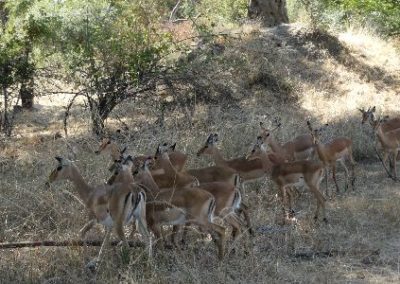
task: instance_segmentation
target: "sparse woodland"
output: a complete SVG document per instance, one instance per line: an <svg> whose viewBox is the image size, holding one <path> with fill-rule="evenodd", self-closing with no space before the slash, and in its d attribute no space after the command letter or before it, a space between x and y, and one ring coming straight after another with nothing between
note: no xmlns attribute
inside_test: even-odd
<svg viewBox="0 0 400 284"><path fill-rule="evenodd" d="M111 1L99 0L0 0L0 283L399 283L400 186L396 164L400 140L400 2L396 0L354 1L304 0L300 1L186 0Z"/></svg>

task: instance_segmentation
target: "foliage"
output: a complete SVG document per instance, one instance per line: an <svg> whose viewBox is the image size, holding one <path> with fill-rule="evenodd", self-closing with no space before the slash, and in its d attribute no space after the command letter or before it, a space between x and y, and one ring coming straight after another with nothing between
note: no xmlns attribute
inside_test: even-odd
<svg viewBox="0 0 400 284"><path fill-rule="evenodd" d="M159 70L162 59L171 47L171 36L166 32L160 31L159 25L162 12L158 5L158 1L94 1L60 1L56 2L48 0L47 6L37 9L46 15L48 29L52 31L48 35L51 40L51 48L44 50L43 56L49 66L56 64L61 67L64 79L74 83L80 95L85 95L92 113L93 124L95 132L101 132L104 121L115 106L126 98L135 96L137 92L148 86Z"/></svg>
<svg viewBox="0 0 400 284"><path fill-rule="evenodd" d="M302 0L301 3L306 10L310 18L312 25L321 27L328 26L333 26L337 27L341 25L345 25L349 23L354 24L372 27L376 28L380 32L389 35L400 34L400 0L366 0L362 1L354 0L337 0L333 1L325 0ZM296 1L291 0L288 4L291 16L298 17L300 8Z"/></svg>

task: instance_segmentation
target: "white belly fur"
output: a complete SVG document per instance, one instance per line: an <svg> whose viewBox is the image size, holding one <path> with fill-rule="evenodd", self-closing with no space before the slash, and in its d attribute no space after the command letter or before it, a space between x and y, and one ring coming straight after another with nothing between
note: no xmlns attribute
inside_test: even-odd
<svg viewBox="0 0 400 284"><path fill-rule="evenodd" d="M101 224L105 226L106 228L111 229L113 227L114 223L113 219L112 219L110 214L106 214L108 215L103 219L100 221L98 222Z"/></svg>

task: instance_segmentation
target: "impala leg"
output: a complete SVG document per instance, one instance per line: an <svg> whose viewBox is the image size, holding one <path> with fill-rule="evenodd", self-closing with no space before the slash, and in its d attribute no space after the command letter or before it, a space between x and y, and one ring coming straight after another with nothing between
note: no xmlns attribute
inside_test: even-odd
<svg viewBox="0 0 400 284"><path fill-rule="evenodd" d="M239 214L242 213L245 219L246 223L246 227L248 231L251 236L254 236L254 232L251 226L251 222L250 217L248 212L248 208L245 204L241 203L238 212Z"/></svg>
<svg viewBox="0 0 400 284"><path fill-rule="evenodd" d="M90 261L86 266L89 270L94 271L99 267L101 260L101 258L107 245L109 242L110 237L111 233L111 229L107 228L106 229L105 236L104 238L98 254L97 257Z"/></svg>
<svg viewBox="0 0 400 284"><path fill-rule="evenodd" d="M225 250L225 241L226 239L225 228L219 225L213 223L209 223L210 232L211 234L215 233L214 237L218 250L218 256L219 260L222 260L224 256Z"/></svg>
<svg viewBox="0 0 400 284"><path fill-rule="evenodd" d="M97 220L96 219L92 219L86 223L80 230L79 233L80 233L80 237L83 239L86 235L89 230L97 223Z"/></svg>
<svg viewBox="0 0 400 284"><path fill-rule="evenodd" d="M226 214L225 220L232 228L232 233L233 241L235 242L240 234L241 233L241 229L242 223L238 217L235 212L230 212L227 216Z"/></svg>
<svg viewBox="0 0 400 284"><path fill-rule="evenodd" d="M394 176L396 180L397 178L397 172L396 159L398 152L398 150L396 149L393 154L393 158L394 170Z"/></svg>
<svg viewBox="0 0 400 284"><path fill-rule="evenodd" d="M314 220L317 220L318 218L319 211L322 210L323 221L326 222L327 222L326 214L325 209L325 199L319 190L316 186L310 184L309 186L310 190L316 199L317 201L317 206L316 211L314 216Z"/></svg>
<svg viewBox="0 0 400 284"><path fill-rule="evenodd" d="M355 173L355 162L352 154L352 150L350 150L349 154L349 158L351 170L352 177L351 178L351 185L353 189L354 191L355 189L355 178L356 180Z"/></svg>
<svg viewBox="0 0 400 284"><path fill-rule="evenodd" d="M289 187L291 188L285 192L288 194L289 203L289 207L288 216L290 218L294 217L291 215L294 215L293 204L293 187Z"/></svg>
<svg viewBox="0 0 400 284"><path fill-rule="evenodd" d="M328 170L329 170L327 166L325 169L325 193L327 197L329 197L328 186Z"/></svg>
<svg viewBox="0 0 400 284"><path fill-rule="evenodd" d="M345 164L344 160L339 160L340 164L341 164L345 171L345 191L347 191L349 184L348 185L349 176L349 172Z"/></svg>
<svg viewBox="0 0 400 284"><path fill-rule="evenodd" d="M339 187L337 183L336 176L336 164L334 164L336 163L332 164L332 176L335 183L336 188L336 192L339 193Z"/></svg>

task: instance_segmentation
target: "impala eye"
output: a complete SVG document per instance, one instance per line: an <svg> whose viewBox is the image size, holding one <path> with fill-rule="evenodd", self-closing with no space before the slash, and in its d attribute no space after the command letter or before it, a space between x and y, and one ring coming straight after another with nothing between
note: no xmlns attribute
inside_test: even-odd
<svg viewBox="0 0 400 284"><path fill-rule="evenodd" d="M57 169L57 171L60 171L62 168L62 166L58 166Z"/></svg>

